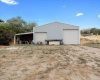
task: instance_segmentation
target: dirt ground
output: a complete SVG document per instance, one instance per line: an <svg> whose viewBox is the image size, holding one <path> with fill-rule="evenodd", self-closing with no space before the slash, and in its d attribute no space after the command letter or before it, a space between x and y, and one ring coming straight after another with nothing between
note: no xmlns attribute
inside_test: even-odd
<svg viewBox="0 0 100 80"><path fill-rule="evenodd" d="M86 46L96 48L100 49L100 44L84 44L84 46Z"/></svg>
<svg viewBox="0 0 100 80"><path fill-rule="evenodd" d="M77 45L67 45L53 46L41 45L43 46L35 45L25 45L23 46L16 46L4 47L0 47L0 80L100 80L100 49Z"/></svg>

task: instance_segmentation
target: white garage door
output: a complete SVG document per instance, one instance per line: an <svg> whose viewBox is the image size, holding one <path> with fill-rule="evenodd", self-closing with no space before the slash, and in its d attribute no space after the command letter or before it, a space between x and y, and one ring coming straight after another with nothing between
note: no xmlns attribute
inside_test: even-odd
<svg viewBox="0 0 100 80"><path fill-rule="evenodd" d="M63 35L64 39L63 40L64 44L79 44L80 43L79 36L79 30L64 30L64 37Z"/></svg>
<svg viewBox="0 0 100 80"><path fill-rule="evenodd" d="M44 33L40 32L36 32L34 36L35 43L39 42L39 41L43 43L44 45L45 43L46 38L47 40L47 33L45 31Z"/></svg>

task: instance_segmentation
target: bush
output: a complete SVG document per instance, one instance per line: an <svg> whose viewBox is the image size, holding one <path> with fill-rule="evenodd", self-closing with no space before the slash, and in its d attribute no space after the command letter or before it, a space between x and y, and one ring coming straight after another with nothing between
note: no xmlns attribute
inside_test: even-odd
<svg viewBox="0 0 100 80"><path fill-rule="evenodd" d="M9 43L11 40L14 34L15 33L11 30L0 30L0 45L9 45Z"/></svg>

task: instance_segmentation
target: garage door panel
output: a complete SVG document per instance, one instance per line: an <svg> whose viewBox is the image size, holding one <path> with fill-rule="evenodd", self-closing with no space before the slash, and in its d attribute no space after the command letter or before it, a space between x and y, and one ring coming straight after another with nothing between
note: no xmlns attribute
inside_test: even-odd
<svg viewBox="0 0 100 80"><path fill-rule="evenodd" d="M79 30L64 30L64 40L63 38L64 44L79 44Z"/></svg>
<svg viewBox="0 0 100 80"><path fill-rule="evenodd" d="M45 43L46 38L47 40L47 33L35 33L35 43L39 42L39 41L43 43L44 45Z"/></svg>

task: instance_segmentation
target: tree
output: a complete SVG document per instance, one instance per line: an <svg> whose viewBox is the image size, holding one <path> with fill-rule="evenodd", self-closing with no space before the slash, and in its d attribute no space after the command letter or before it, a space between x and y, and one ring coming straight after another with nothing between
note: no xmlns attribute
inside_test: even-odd
<svg viewBox="0 0 100 80"><path fill-rule="evenodd" d="M0 22L4 22L1 18L0 21Z"/></svg>
<svg viewBox="0 0 100 80"><path fill-rule="evenodd" d="M0 27L0 45L9 45L9 43L11 40L14 34L14 31L10 29L12 28L8 25L10 24L3 23L5 24L1 24Z"/></svg>
<svg viewBox="0 0 100 80"><path fill-rule="evenodd" d="M100 29L94 28L93 28L89 31L95 35L100 34Z"/></svg>
<svg viewBox="0 0 100 80"><path fill-rule="evenodd" d="M13 30L14 28L15 32L19 33L22 32L32 32L33 31L33 27L35 27L37 25L36 22L32 22L28 23L20 17L19 16L17 17L12 18L8 20L7 19L7 23L12 27ZM18 30L19 30L19 31L18 32Z"/></svg>
<svg viewBox="0 0 100 80"><path fill-rule="evenodd" d="M98 35L96 34L100 35L100 29L96 28L90 28L92 29L82 30L81 29L81 34L89 34Z"/></svg>
<svg viewBox="0 0 100 80"><path fill-rule="evenodd" d="M35 27L37 25L36 22L29 22L31 23L27 23L24 28L26 32L32 32L33 31L33 27Z"/></svg>
<svg viewBox="0 0 100 80"><path fill-rule="evenodd" d="M14 34L28 32L33 31L33 27L34 27L38 24L34 23L36 22L28 23L20 17L15 17L13 18L12 18L8 20L4 23L0 24L0 44L5 45L9 45L9 43L12 39L14 36ZM2 23L3 21L4 20L0 20Z"/></svg>
<svg viewBox="0 0 100 80"><path fill-rule="evenodd" d="M17 16L19 17L15 17L8 20L7 21L8 24L13 27L24 27L25 23L26 25L26 21L24 21L21 17Z"/></svg>
<svg viewBox="0 0 100 80"><path fill-rule="evenodd" d="M2 24L4 22L1 18L0 20L0 24Z"/></svg>
<svg viewBox="0 0 100 80"><path fill-rule="evenodd" d="M13 27L11 26L7 23L3 23L1 24L0 25L0 45L9 45L10 40L11 41L14 36L14 34L19 33L25 32L23 28L21 27Z"/></svg>

